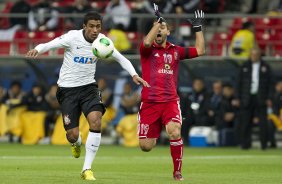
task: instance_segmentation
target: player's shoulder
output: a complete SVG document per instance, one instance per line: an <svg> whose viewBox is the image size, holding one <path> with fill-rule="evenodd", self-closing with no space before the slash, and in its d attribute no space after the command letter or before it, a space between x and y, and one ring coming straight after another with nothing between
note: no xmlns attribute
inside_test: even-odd
<svg viewBox="0 0 282 184"><path fill-rule="evenodd" d="M66 35L70 37L76 37L81 36L82 32L82 30L71 30L67 32Z"/></svg>

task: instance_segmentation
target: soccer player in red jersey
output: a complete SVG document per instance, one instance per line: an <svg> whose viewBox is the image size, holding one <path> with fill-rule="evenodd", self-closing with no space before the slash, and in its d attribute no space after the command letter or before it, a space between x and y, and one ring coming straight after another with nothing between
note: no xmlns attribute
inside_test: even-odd
<svg viewBox="0 0 282 184"><path fill-rule="evenodd" d="M170 33L168 26L158 11L158 8L155 4L155 14L157 18L157 22L155 22L149 33L148 33L140 47L142 74L143 79L147 81L151 87L142 89L141 99L142 101L139 113L139 144L142 151L148 152L156 145L156 141L159 136L163 126L165 126L170 142L170 149L174 167L173 176L175 180L184 180L181 173L183 150L183 142L181 138L181 128L182 120L179 102L179 98L177 94L177 81L179 64L180 60L198 57L204 54L205 50L204 36L202 30L202 25L204 21L204 12L197 10L193 19L188 19L192 25L193 29L196 33L196 42L194 47L181 47L168 42L167 41L167 37Z"/></svg>

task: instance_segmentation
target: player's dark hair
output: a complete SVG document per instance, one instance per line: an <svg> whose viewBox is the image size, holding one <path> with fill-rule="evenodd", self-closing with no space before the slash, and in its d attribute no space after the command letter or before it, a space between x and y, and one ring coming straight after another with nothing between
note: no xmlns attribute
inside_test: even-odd
<svg viewBox="0 0 282 184"><path fill-rule="evenodd" d="M91 12L86 13L84 17L84 24L87 25L88 21L91 20L100 20L102 23L102 17L98 12L94 11L89 11Z"/></svg>
<svg viewBox="0 0 282 184"><path fill-rule="evenodd" d="M242 29L248 29L253 26L254 26L254 23L250 21L246 21L248 22L244 22L242 25Z"/></svg>

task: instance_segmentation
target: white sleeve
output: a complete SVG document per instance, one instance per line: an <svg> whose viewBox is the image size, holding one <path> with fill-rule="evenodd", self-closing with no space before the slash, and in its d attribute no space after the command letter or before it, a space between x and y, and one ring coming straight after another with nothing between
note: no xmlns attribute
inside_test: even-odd
<svg viewBox="0 0 282 184"><path fill-rule="evenodd" d="M122 67L124 69L133 77L134 75L138 75L135 70L133 66L130 61L121 54L115 49L114 50L114 51L112 55L112 56Z"/></svg>
<svg viewBox="0 0 282 184"><path fill-rule="evenodd" d="M65 48L69 47L70 43L69 45L69 41L70 39L68 34L69 33L65 34L52 40L49 42L37 45L35 48L39 53L40 54L50 50L51 49L53 49L65 47Z"/></svg>

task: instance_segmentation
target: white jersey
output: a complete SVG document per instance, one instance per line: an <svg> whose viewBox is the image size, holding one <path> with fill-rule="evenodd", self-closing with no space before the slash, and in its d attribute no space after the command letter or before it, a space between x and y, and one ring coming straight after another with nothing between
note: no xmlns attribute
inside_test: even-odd
<svg viewBox="0 0 282 184"><path fill-rule="evenodd" d="M65 50L63 63L60 72L58 82L57 82L59 87L74 87L86 85L95 82L96 62L97 64L98 58L93 55L91 48L92 44L86 41L83 35L83 30L72 30L67 33L47 43L40 44L34 48L39 52L39 54L43 53L51 49L60 48L64 48ZM128 71L131 76L137 75L135 70L131 63L115 49L112 56L115 60L119 62L124 69ZM100 33L97 37L105 37L105 35Z"/></svg>

